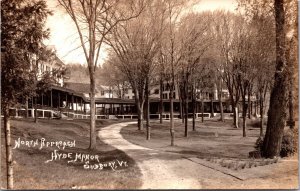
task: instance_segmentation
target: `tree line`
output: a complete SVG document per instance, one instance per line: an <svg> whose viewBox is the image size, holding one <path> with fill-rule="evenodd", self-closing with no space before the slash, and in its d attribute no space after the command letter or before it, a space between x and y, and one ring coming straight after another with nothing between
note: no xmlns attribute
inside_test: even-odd
<svg viewBox="0 0 300 191"><path fill-rule="evenodd" d="M128 82L133 90L138 111L138 129L142 131L143 127L144 106L146 113L146 123L147 139L150 139L149 110L149 85L156 82L160 82L160 93L164 82L168 82L170 89L170 125L171 145L174 145L174 130L173 107L175 84L178 85L185 127L185 136L188 137L188 99L195 103L196 92L212 86L216 86L221 107L222 99L222 88L226 88L229 92L230 101L233 109L233 126L238 128L239 112L242 117L242 133L244 138L247 134L246 126L250 108L251 97L255 96L259 101L260 113L260 136L265 136L263 155L269 157L278 155L284 128L287 118L289 108L291 127L293 126L293 88L292 68L297 64L295 50L297 42L297 22L295 9L296 5L294 1L246 1L240 0L237 12L220 11L195 13L186 11L187 1L152 1L146 5L143 12L137 17L122 23L114 28L105 38L107 44L111 47L108 62L102 67L103 73L109 73L120 72L119 78ZM266 135L263 134L263 124L267 102L269 102L270 108L268 112L268 119ZM160 112L162 105L162 94L160 94ZM222 107L220 120L224 121ZM238 111L238 104L241 104L242 111ZM193 130L195 130L195 116L193 122ZM270 93L270 100L266 97ZM195 114L195 108L192 109Z"/></svg>

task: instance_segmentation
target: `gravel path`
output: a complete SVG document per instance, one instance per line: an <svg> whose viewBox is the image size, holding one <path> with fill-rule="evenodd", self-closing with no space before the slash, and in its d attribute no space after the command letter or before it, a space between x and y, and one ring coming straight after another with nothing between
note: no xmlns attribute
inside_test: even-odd
<svg viewBox="0 0 300 191"><path fill-rule="evenodd" d="M99 136L102 141L114 147L123 151L136 161L143 174L142 181L143 179L143 184L142 189L197 189L213 187L217 185L223 185L229 182L233 182L238 181L233 178L224 174L191 161L184 158L180 155L176 154L163 152L139 146L131 143L124 139L120 133L120 131L125 125L137 123L135 122L129 122L125 123L121 123L108 126L99 131Z"/></svg>

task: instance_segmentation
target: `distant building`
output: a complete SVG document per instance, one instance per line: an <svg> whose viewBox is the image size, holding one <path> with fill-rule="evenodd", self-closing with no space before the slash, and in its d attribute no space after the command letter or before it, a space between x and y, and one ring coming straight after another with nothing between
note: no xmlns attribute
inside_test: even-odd
<svg viewBox="0 0 300 191"><path fill-rule="evenodd" d="M39 81L46 73L50 73L53 74L55 78L56 84L62 87L64 83L64 76L60 75L58 71L60 71L64 69L65 67L64 63L55 55L54 54L54 59L50 61L52 62L40 61L38 64L36 56L33 56L33 58L31 62L31 70L33 67L33 65L37 66L37 74L36 74ZM53 46L49 46L45 48L47 48L53 51L54 47Z"/></svg>

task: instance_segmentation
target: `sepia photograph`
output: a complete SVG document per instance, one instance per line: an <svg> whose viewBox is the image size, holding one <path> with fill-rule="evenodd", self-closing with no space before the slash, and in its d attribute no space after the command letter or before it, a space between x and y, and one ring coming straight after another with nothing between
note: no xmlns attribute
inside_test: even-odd
<svg viewBox="0 0 300 191"><path fill-rule="evenodd" d="M299 190L299 136L298 132L299 108L299 85L298 14L299 2L295 0L1 0L1 127L0 190L83 190L92 189L96 190L195 189L280 189Z"/></svg>

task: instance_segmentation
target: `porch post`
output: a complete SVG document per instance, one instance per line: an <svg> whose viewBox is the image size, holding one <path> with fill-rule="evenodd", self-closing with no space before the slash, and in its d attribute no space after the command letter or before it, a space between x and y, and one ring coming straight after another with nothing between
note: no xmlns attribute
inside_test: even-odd
<svg viewBox="0 0 300 191"><path fill-rule="evenodd" d="M74 98L73 93L71 99L72 99L71 101L72 103L71 108L74 112Z"/></svg>
<svg viewBox="0 0 300 191"><path fill-rule="evenodd" d="M53 108L53 92L51 88L50 97L51 100L50 101L51 108Z"/></svg>
<svg viewBox="0 0 300 191"><path fill-rule="evenodd" d="M67 92L65 98L66 96L66 104L65 108L69 109L68 106L68 95Z"/></svg>
<svg viewBox="0 0 300 191"><path fill-rule="evenodd" d="M58 92L58 107L59 109L61 105L60 98L60 92Z"/></svg>
<svg viewBox="0 0 300 191"><path fill-rule="evenodd" d="M75 103L76 101L75 105L76 103L75 108L75 110L78 111L78 105L77 100L78 102L77 97L75 97Z"/></svg>
<svg viewBox="0 0 300 191"><path fill-rule="evenodd" d="M41 104L43 108L44 105L43 94L42 95L42 103Z"/></svg>
<svg viewBox="0 0 300 191"><path fill-rule="evenodd" d="M86 103L84 103L84 112L86 115Z"/></svg>
<svg viewBox="0 0 300 191"><path fill-rule="evenodd" d="M95 109L94 107L95 111L95 115L97 115L97 103L95 103ZM97 120L97 117L96 118Z"/></svg>

